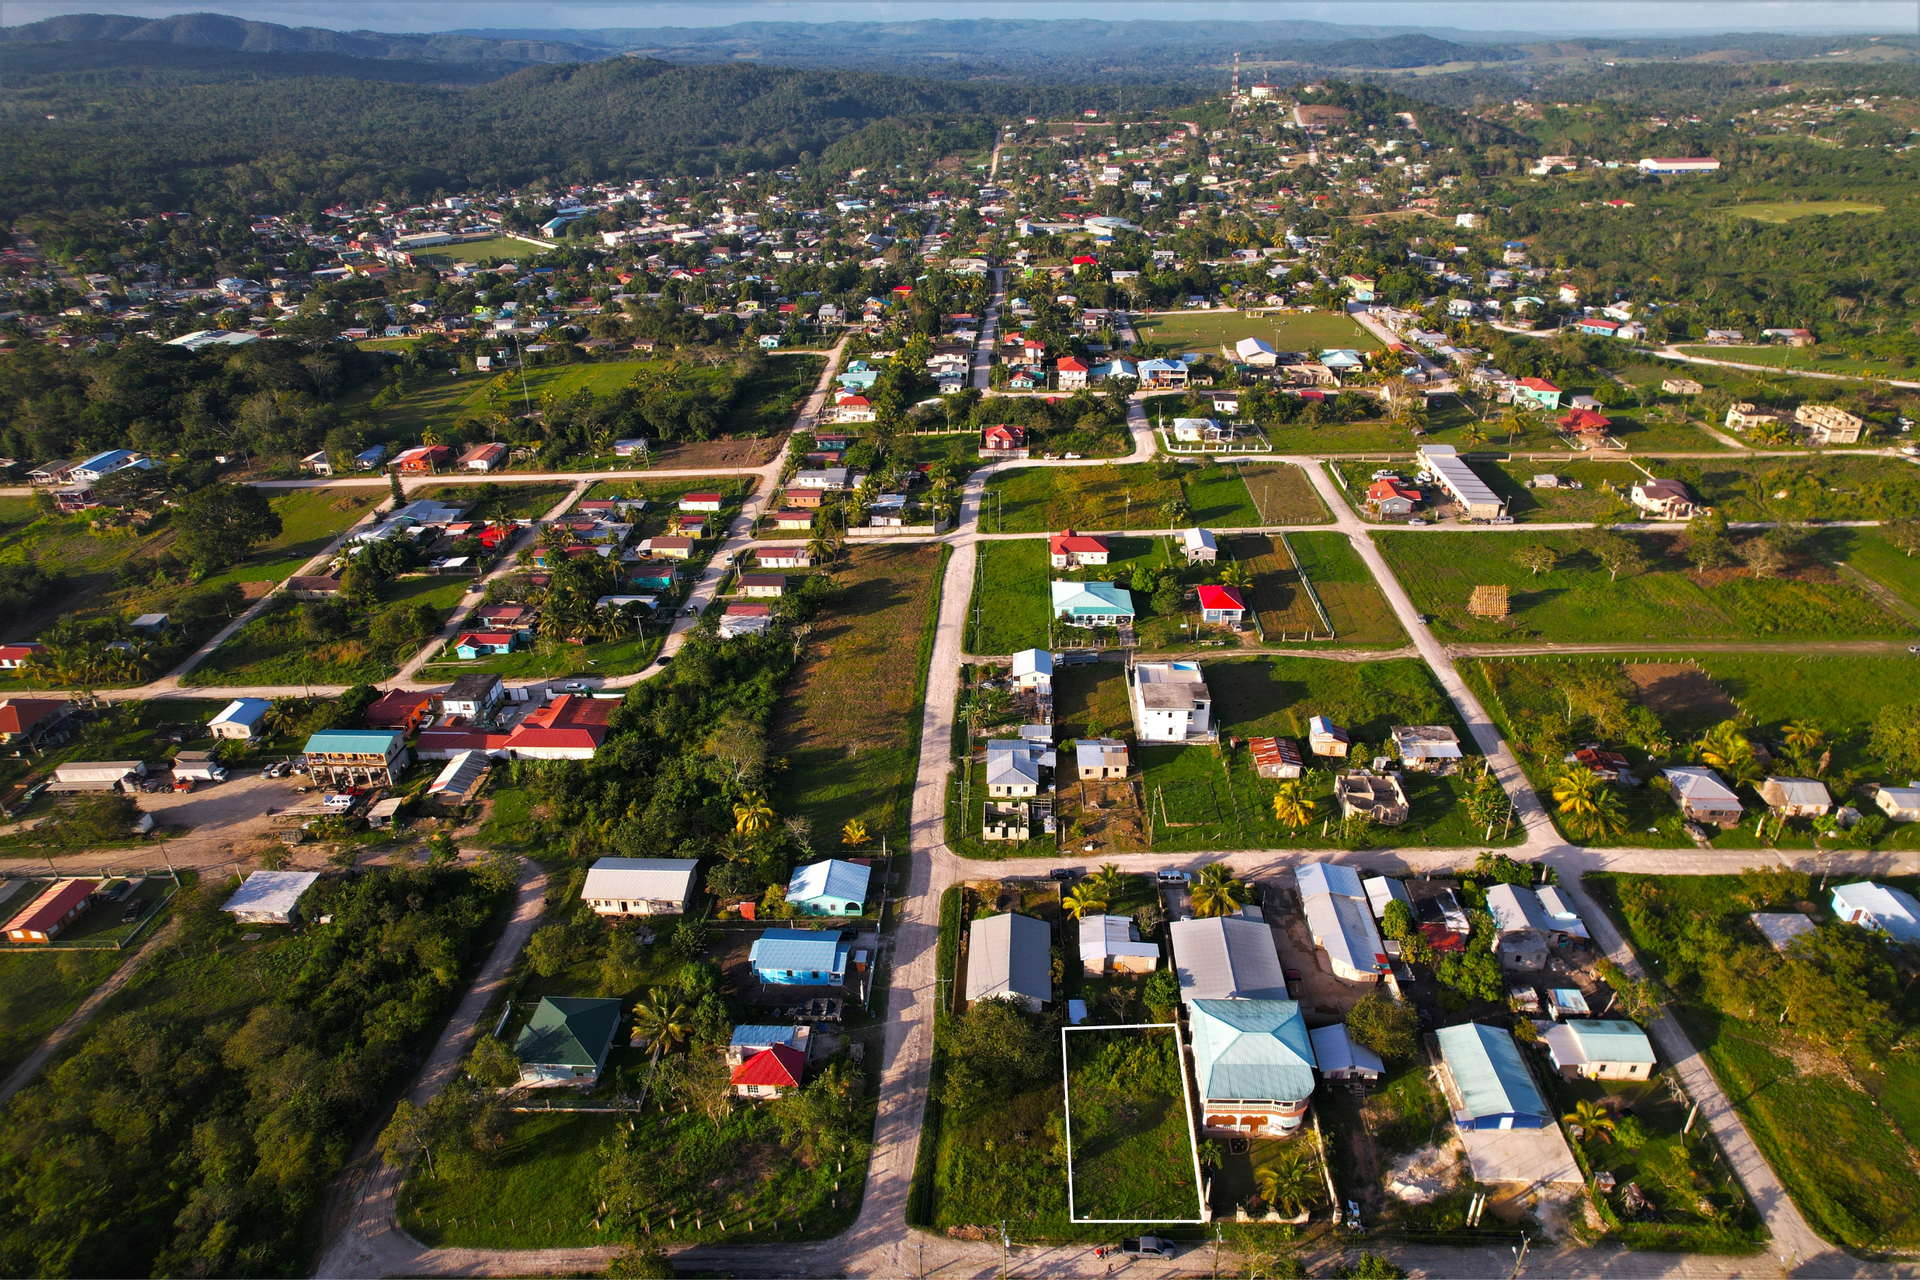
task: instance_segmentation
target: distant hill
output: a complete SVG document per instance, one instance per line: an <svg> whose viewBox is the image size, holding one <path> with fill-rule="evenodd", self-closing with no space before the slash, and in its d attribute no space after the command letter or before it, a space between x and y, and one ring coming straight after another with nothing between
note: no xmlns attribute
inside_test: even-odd
<svg viewBox="0 0 1920 1280"><path fill-rule="evenodd" d="M62 16L0 29L0 42L23 45L59 42L117 42L222 50L252 54L323 54L365 59L392 59L451 63L497 61L519 64L589 61L608 55L605 46L575 44L537 37L502 39L453 33L397 34L368 31L338 31L312 27L297 28L217 14L187 14L158 19L96 14Z"/></svg>

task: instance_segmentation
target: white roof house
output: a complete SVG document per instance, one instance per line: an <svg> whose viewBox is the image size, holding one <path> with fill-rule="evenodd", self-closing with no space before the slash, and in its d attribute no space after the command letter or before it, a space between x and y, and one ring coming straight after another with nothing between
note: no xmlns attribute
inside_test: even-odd
<svg viewBox="0 0 1920 1280"><path fill-rule="evenodd" d="M254 924L290 924L299 918L298 904L301 897L321 876L316 872L257 870L250 874L240 888L224 905L223 909L233 914L236 922Z"/></svg>
<svg viewBox="0 0 1920 1280"><path fill-rule="evenodd" d="M1836 887L1832 892L1831 905L1836 916L1844 922L1883 932L1897 942L1920 942L1920 902L1903 890L1870 882L1857 882Z"/></svg>
<svg viewBox="0 0 1920 1280"><path fill-rule="evenodd" d="M1411 908L1411 900L1401 880L1383 876L1365 878L1362 882L1372 913L1377 921L1382 919L1389 903L1396 900L1407 903Z"/></svg>
<svg viewBox="0 0 1920 1280"><path fill-rule="evenodd" d="M1217 741L1218 735L1211 722L1212 696L1198 663L1189 661L1158 663L1138 663L1128 673L1128 691L1136 729L1141 742L1184 743L1204 743Z"/></svg>
<svg viewBox="0 0 1920 1280"><path fill-rule="evenodd" d="M1047 650L1034 648L1020 651L1013 655L1010 675L1014 684L1022 688L1050 689L1054 669L1053 654Z"/></svg>
<svg viewBox="0 0 1920 1280"><path fill-rule="evenodd" d="M1195 527L1184 530L1180 535L1185 556L1188 563L1216 561L1218 552L1217 540L1211 532L1203 528Z"/></svg>
<svg viewBox="0 0 1920 1280"><path fill-rule="evenodd" d="M1893 822L1909 822L1920 821L1920 785L1911 784L1906 787L1881 787L1875 797L1876 804Z"/></svg>
<svg viewBox="0 0 1920 1280"><path fill-rule="evenodd" d="M1542 885L1534 891L1541 905L1557 930L1575 937L1586 938L1590 936L1578 913L1556 885Z"/></svg>
<svg viewBox="0 0 1920 1280"><path fill-rule="evenodd" d="M1183 1002L1208 999L1288 999L1285 977L1268 924L1264 920L1240 915L1174 921L1168 931Z"/></svg>
<svg viewBox="0 0 1920 1280"><path fill-rule="evenodd" d="M1531 888L1502 883L1491 886L1486 892L1487 908L1501 934L1531 930L1547 933L1559 932L1552 918L1543 906L1539 897Z"/></svg>
<svg viewBox="0 0 1920 1280"><path fill-rule="evenodd" d="M1005 998L1017 1000L1036 1012L1053 999L1051 964L1051 931L1044 922L1024 915L1005 913L974 920L970 925L967 958L966 999Z"/></svg>
<svg viewBox="0 0 1920 1280"><path fill-rule="evenodd" d="M1795 938L1816 932L1817 926L1808 916L1799 912L1762 912L1753 914L1749 917L1756 927L1776 950L1784 952Z"/></svg>
<svg viewBox="0 0 1920 1280"><path fill-rule="evenodd" d="M1132 972L1150 972L1157 966L1160 950L1157 943L1140 940L1135 922L1124 916L1102 914L1083 916L1079 922L1079 948L1082 961L1088 972L1104 972L1111 968Z"/></svg>
<svg viewBox="0 0 1920 1280"><path fill-rule="evenodd" d="M1385 947L1376 926L1370 900L1357 872L1350 866L1316 861L1296 868L1296 879L1302 898L1303 912L1315 944L1325 950L1336 977L1357 981L1374 981L1387 966Z"/></svg>
<svg viewBox="0 0 1920 1280"><path fill-rule="evenodd" d="M1384 1073L1384 1064L1374 1051L1353 1041L1343 1022L1309 1030L1309 1035L1318 1068L1326 1079L1377 1079Z"/></svg>
<svg viewBox="0 0 1920 1280"><path fill-rule="evenodd" d="M606 857L597 860L587 872L581 893L584 902L605 914L674 914L683 912L693 892L698 859L662 859Z"/></svg>
<svg viewBox="0 0 1920 1280"><path fill-rule="evenodd" d="M256 698L239 698L229 702L225 708L208 722L209 731L216 738L243 740L251 739L258 732L260 724L272 706L268 700Z"/></svg>

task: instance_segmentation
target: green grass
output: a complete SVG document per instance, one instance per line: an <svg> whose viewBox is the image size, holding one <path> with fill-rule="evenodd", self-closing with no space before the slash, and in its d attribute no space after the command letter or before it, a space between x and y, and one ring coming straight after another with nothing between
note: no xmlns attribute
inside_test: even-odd
<svg viewBox="0 0 1920 1280"><path fill-rule="evenodd" d="M208 583L269 581L278 582L298 572L349 527L363 519L384 497L376 490L315 490L296 490L271 497L270 503L283 522L281 533L257 549L246 562L205 579Z"/></svg>
<svg viewBox="0 0 1920 1280"><path fill-rule="evenodd" d="M1200 1199L1195 1170L1193 1137L1184 1096L1181 1063L1173 1032L1164 1028L1073 1030L1064 1034L1067 1071L1067 1135L1072 1153L1073 1215L1077 1220L1192 1221L1200 1216Z"/></svg>
<svg viewBox="0 0 1920 1280"><path fill-rule="evenodd" d="M537 639L534 646L514 653L490 656L466 661L457 658L450 646L421 667L417 678L427 681L451 680L466 672L496 673L507 678L522 678L623 675L648 667L663 642L667 623L653 624L646 633L586 644L552 643Z"/></svg>
<svg viewBox="0 0 1920 1280"><path fill-rule="evenodd" d="M1250 527L1264 523L1247 484L1238 466L1214 465L1195 470L1184 470L1181 477L1192 523L1209 529Z"/></svg>
<svg viewBox="0 0 1920 1280"><path fill-rule="evenodd" d="M1239 469L1254 505L1257 518L1253 523L1264 525L1320 524L1329 522L1331 518L1324 503L1302 467L1290 464L1253 463L1240 465Z"/></svg>
<svg viewBox="0 0 1920 1280"><path fill-rule="evenodd" d="M1725 569L1707 577L1690 571L1670 535L1632 534L1649 566L1611 581L1607 570L1565 532L1522 536L1506 533L1380 533L1375 540L1418 610L1434 617L1434 629L1442 638L1487 641L1674 641L1698 639L1801 639L1900 636L1912 629L1856 588L1825 569L1807 569L1796 578L1756 578ZM1475 619L1465 609L1474 587L1485 584L1508 586L1511 616L1502 622ZM1536 576L1513 560L1514 554L1536 543L1561 554L1559 566Z"/></svg>
<svg viewBox="0 0 1920 1280"><path fill-rule="evenodd" d="M1366 352L1380 349L1380 344L1368 331L1343 314L1333 313L1255 315L1237 311L1211 310L1143 317L1135 323L1141 338L1176 351L1196 350L1204 354L1219 354L1222 344L1230 348L1244 337L1259 337L1280 351L1318 351L1329 348L1347 348Z"/></svg>
<svg viewBox="0 0 1920 1280"><path fill-rule="evenodd" d="M1407 643L1407 637L1375 579L1345 534L1331 532L1297 532L1286 535L1298 568L1315 589L1335 631L1337 644L1343 647L1374 646L1395 647Z"/></svg>
<svg viewBox="0 0 1920 1280"><path fill-rule="evenodd" d="M1840 454L1798 459L1779 458L1712 460L1684 459L1657 465L1660 474L1685 481L1703 501L1718 508L1730 521L1883 520L1920 516L1920 467L1880 458Z"/></svg>
<svg viewBox="0 0 1920 1280"><path fill-rule="evenodd" d="M0 1077L12 1071L78 1008L85 998L119 966L125 954L109 951L28 953L16 951L0 955ZM22 907L33 890L21 889ZM11 908L11 901L0 908Z"/></svg>
<svg viewBox="0 0 1920 1280"><path fill-rule="evenodd" d="M415 257L448 265L463 261L486 265L502 261L514 261L536 257L555 246L539 246L506 236L493 236L462 243L446 245L412 251Z"/></svg>
<svg viewBox="0 0 1920 1280"><path fill-rule="evenodd" d="M1476 460L1470 464L1473 471L1507 502L1507 513L1520 523L1619 520L1637 518L1625 496L1626 490L1645 476L1639 469L1626 462L1509 461L1504 463ZM1346 491L1356 511L1366 518L1365 497L1374 470L1394 469L1409 483L1419 471L1417 460L1410 454L1387 463L1372 461L1348 461L1335 464L1346 481ZM1538 474L1555 474L1562 482L1579 481L1583 489L1532 489L1529 482ZM1430 487L1428 497L1445 497ZM1415 513L1430 518L1430 512Z"/></svg>
<svg viewBox="0 0 1920 1280"><path fill-rule="evenodd" d="M966 652L977 654L1010 654L1028 648L1046 648L1049 644L1051 570L1047 542L1041 538L977 543L977 573L965 644Z"/></svg>
<svg viewBox="0 0 1920 1280"><path fill-rule="evenodd" d="M489 499L486 510L475 514L498 520L537 520L544 517L573 487L564 483L483 483L434 486L411 492L408 500L427 499L470 508L479 503L483 495Z"/></svg>
<svg viewBox="0 0 1920 1280"><path fill-rule="evenodd" d="M1711 211L1771 223L1785 223L1802 217L1853 214L1877 214L1886 211L1883 205L1847 200L1785 200L1779 201L1755 202L1717 208Z"/></svg>
<svg viewBox="0 0 1920 1280"><path fill-rule="evenodd" d="M1019 468L997 474L988 482L982 505L981 533L1039 533L1072 528L1086 530L1168 527L1163 503L1183 495L1177 476L1162 477L1154 465L1142 463L1117 466Z"/></svg>
<svg viewBox="0 0 1920 1280"><path fill-rule="evenodd" d="M1878 530L1869 528L1827 529L1821 535L1827 554L1869 577L1915 609L1920 609L1920 555L1908 555L1897 548Z"/></svg>
<svg viewBox="0 0 1920 1280"><path fill-rule="evenodd" d="M1898 366L1885 359L1857 359L1843 348L1817 344L1811 347L1719 345L1683 345L1677 349L1688 355L1782 370L1786 372L1811 371L1842 374L1865 378L1906 378L1912 376L1911 369ZM1688 364L1684 368L1690 371L1701 366ZM1683 376L1695 376L1689 372Z"/></svg>
<svg viewBox="0 0 1920 1280"><path fill-rule="evenodd" d="M364 636L329 642L314 642L301 637L292 613L270 607L215 650L182 681L188 685L275 685L368 683L390 677L418 648L411 644L395 654L379 653ZM461 575L423 575L392 580L380 588L381 609L399 603L427 603L439 612L442 623L463 596L469 579Z"/></svg>

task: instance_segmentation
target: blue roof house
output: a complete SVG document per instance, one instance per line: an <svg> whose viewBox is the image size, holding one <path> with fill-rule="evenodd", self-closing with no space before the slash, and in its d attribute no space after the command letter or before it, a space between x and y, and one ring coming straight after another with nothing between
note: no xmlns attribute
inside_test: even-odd
<svg viewBox="0 0 1920 1280"><path fill-rule="evenodd" d="M1111 583L1055 581L1050 583L1053 616L1064 617L1075 626L1116 626L1123 622L1130 625L1136 615L1130 592Z"/></svg>
<svg viewBox="0 0 1920 1280"><path fill-rule="evenodd" d="M1297 1001L1274 999L1200 999L1188 1005L1196 1081L1201 1095L1205 1131L1267 1137L1287 1136L1299 1130L1316 1082L1314 1049Z"/></svg>
<svg viewBox="0 0 1920 1280"><path fill-rule="evenodd" d="M871 873L869 867L844 860L832 859L796 868L787 889L786 901L799 915L856 916L862 913Z"/></svg>
<svg viewBox="0 0 1920 1280"><path fill-rule="evenodd" d="M851 945L836 931L817 931L777 928L769 928L751 946L749 961L759 981L770 985L837 986L843 984Z"/></svg>
<svg viewBox="0 0 1920 1280"><path fill-rule="evenodd" d="M1541 1096L1511 1034L1502 1028L1472 1023L1441 1028L1436 1036L1452 1087L1447 1091L1455 1112L1455 1122L1463 1129L1480 1130L1547 1127L1553 1123L1552 1114Z"/></svg>
<svg viewBox="0 0 1920 1280"><path fill-rule="evenodd" d="M269 700L255 698L241 698L233 700L207 724L212 736L220 739L249 740L262 735L261 724L271 708Z"/></svg>

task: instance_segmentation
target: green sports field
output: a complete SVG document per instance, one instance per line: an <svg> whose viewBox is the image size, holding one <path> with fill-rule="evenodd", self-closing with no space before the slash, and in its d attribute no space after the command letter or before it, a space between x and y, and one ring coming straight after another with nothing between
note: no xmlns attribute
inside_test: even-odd
<svg viewBox="0 0 1920 1280"><path fill-rule="evenodd" d="M1147 316L1135 325L1142 338L1164 347L1215 354L1223 344L1230 347L1246 336L1260 338L1282 351L1319 350L1327 348L1348 348L1365 351L1377 350L1381 345L1365 329L1342 313L1291 314L1253 314L1244 312L1214 310Z"/></svg>

